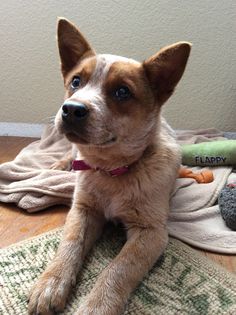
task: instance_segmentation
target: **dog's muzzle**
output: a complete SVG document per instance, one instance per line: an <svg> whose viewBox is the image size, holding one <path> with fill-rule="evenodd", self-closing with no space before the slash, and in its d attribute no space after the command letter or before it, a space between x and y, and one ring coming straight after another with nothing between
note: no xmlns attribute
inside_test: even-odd
<svg viewBox="0 0 236 315"><path fill-rule="evenodd" d="M72 102L73 101L69 102L65 102L62 107L62 119L64 123L71 124L78 123L78 122L86 120L88 116L89 112L89 111L86 105L82 103Z"/></svg>

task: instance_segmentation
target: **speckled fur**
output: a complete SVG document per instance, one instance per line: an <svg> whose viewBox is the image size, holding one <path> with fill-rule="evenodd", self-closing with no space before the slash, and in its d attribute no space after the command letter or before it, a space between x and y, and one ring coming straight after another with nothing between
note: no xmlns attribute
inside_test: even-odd
<svg viewBox="0 0 236 315"><path fill-rule="evenodd" d="M161 106L171 94L183 74L190 50L190 44L181 42L163 49L157 54L142 63L127 58L110 55L96 55L77 28L65 19L60 19L58 29L58 40L66 91L65 99L85 103L89 109L89 117L84 127L78 126L73 135L69 135L62 122L60 109L56 117L55 124L59 131L65 134L73 142L79 157L84 159L89 165L108 170L125 165L131 165L128 173L117 177L111 177L106 172L92 170L78 172L72 207L67 217L62 240L55 258L38 280L31 291L29 305L29 314L50 314L63 309L72 286L75 284L77 274L87 253L101 233L106 220L122 222L127 231L127 241L119 254L100 275L93 289L78 308L76 315L117 315L122 313L130 294L164 251L168 241L166 225L168 215L170 194L172 190L180 163L180 151L170 128L161 116ZM115 102L109 93L118 84L127 84L135 96L124 104ZM84 80L82 87L73 93L69 90L72 76L79 73ZM62 168L67 164L65 159L58 167ZM116 141L109 141L115 137Z"/></svg>

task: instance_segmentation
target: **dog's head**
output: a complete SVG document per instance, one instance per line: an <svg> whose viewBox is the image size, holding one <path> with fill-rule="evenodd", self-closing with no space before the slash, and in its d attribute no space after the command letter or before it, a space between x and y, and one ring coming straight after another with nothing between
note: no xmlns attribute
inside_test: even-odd
<svg viewBox="0 0 236 315"><path fill-rule="evenodd" d="M66 19L59 19L58 26L58 43L61 62L61 68L66 89L65 100L56 117L55 123L59 131L65 134L68 139L83 148L88 147L94 150L121 152L128 154L137 153L143 151L155 134L159 121L160 108L173 92L184 71L190 51L191 45L186 42L180 42L164 48L150 58L141 63L131 59L113 55L103 54L96 54L87 41L76 27Z"/></svg>

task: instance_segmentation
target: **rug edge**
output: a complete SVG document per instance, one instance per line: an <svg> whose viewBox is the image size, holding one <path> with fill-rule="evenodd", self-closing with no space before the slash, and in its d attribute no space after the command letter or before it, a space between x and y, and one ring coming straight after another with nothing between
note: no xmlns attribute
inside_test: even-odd
<svg viewBox="0 0 236 315"><path fill-rule="evenodd" d="M217 263L204 256L195 249L191 247L187 244L174 237L169 237L168 245L170 246L171 251L175 245L182 250L182 255L189 258L192 264L196 266L198 262L199 263L203 264L209 276L217 273L217 276L221 278L225 281L230 282L230 284L236 288L236 275ZM56 233L62 233L63 229L63 226L51 230L18 242L10 245L6 247L0 249L0 255L8 255L10 250L15 250L19 249L28 244L36 240L39 240L43 238L47 237ZM188 253L191 252L191 255ZM227 279L224 278L227 277Z"/></svg>

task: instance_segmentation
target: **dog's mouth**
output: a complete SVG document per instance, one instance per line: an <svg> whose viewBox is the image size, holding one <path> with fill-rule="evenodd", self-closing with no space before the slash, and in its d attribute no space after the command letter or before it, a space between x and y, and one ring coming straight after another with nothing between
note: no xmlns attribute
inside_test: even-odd
<svg viewBox="0 0 236 315"><path fill-rule="evenodd" d="M85 139L83 137L79 136L74 132L69 132L65 133L65 135L69 141L76 143L87 145L85 144L89 144L89 142Z"/></svg>
<svg viewBox="0 0 236 315"><path fill-rule="evenodd" d="M69 131L71 132L66 132L65 135L69 141L80 144L85 145L102 146L109 146L115 143L117 139L115 136L113 136L105 140L99 141L91 141L89 138L89 140L81 135L75 132Z"/></svg>
<svg viewBox="0 0 236 315"><path fill-rule="evenodd" d="M104 147L111 146L117 141L117 137L111 132L107 130L101 130L101 131L94 134L86 131L85 128L76 128L72 125L74 124L69 125L64 123L58 125L60 133L64 134L69 141L77 144L95 146L100 147Z"/></svg>
<svg viewBox="0 0 236 315"><path fill-rule="evenodd" d="M96 145L103 146L107 146L111 145L115 143L117 139L114 135L113 137L112 137L109 139L99 144Z"/></svg>

